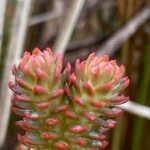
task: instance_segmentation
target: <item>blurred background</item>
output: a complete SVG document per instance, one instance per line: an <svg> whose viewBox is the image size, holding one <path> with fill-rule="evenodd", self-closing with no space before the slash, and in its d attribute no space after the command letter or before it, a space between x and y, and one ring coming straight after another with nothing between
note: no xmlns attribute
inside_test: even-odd
<svg viewBox="0 0 150 150"><path fill-rule="evenodd" d="M92 52L94 51L99 55L108 54L111 59L116 59L120 65L123 63L126 67L126 73L131 80L129 88L125 91L130 97L130 102L128 105L122 106L125 111L121 116L117 118L118 123L115 129L111 131L108 137L110 142L106 150L150 150L150 69L150 24L149 20L150 16L150 4L149 0L0 0L0 86L1 84L0 93L0 144L1 150L14 150L17 144L17 129L13 122L20 118L14 114L10 114L10 98L12 94L7 85L8 81L12 79L10 68L11 66L19 61L24 51L31 51L36 47L43 49L48 46L51 47L54 53L61 52L64 56L64 66L69 60L73 65L77 58L84 59Z"/></svg>

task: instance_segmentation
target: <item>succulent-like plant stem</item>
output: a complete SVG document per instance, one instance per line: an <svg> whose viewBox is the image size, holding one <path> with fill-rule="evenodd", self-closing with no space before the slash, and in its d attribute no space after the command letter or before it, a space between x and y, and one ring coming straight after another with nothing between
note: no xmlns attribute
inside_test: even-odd
<svg viewBox="0 0 150 150"><path fill-rule="evenodd" d="M18 139L21 144L18 148L18 150L32 149L49 150L94 150L103 149L108 145L106 133L109 129L114 127L116 123L112 118L118 115L122 112L121 109L114 107L127 101L128 97L118 94L128 86L130 80L126 77L123 77L124 71L124 66L118 66L115 61L109 61L108 56L97 57L94 53L90 55L86 61L80 62L80 60L76 60L75 72L71 74L71 67L69 62L62 73L62 57L59 53L55 58L49 48L46 48L43 52L36 48L32 51L32 55L26 51L18 67L13 66L12 71L15 78L15 83L10 82L9 85L14 92L14 96L12 98L12 111L23 117L23 121L17 121L17 125L25 130L25 134L23 135L18 134Z"/></svg>

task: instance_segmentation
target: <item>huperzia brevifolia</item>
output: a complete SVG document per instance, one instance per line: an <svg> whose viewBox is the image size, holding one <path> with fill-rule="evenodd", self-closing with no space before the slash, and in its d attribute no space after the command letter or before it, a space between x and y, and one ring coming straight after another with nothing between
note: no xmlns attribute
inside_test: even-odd
<svg viewBox="0 0 150 150"><path fill-rule="evenodd" d="M17 125L25 130L25 134L23 135L18 134L18 139L21 144L17 149L23 150L27 149L54 150L94 150L103 149L107 146L106 131L114 127L116 123L112 118L120 114L121 110L115 106L123 103L127 101L128 97L118 94L128 86L130 80L126 77L123 77L125 71L124 66L118 66L114 60L109 61L109 57L105 55L106 56L97 57L94 53L89 56L86 61L76 60L75 73L70 73L71 67L69 62L62 73L62 57L59 53L55 58L49 48L47 48L42 52L36 47L31 54L29 52L25 52L23 58L17 67L13 65L12 71L15 78L15 83L10 82L9 85L14 92L14 96L12 98L12 111L23 117L23 121L17 121Z"/></svg>

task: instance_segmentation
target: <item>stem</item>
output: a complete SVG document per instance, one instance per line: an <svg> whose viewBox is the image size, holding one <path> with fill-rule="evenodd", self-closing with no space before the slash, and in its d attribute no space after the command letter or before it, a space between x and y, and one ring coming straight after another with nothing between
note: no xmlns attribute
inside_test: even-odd
<svg viewBox="0 0 150 150"><path fill-rule="evenodd" d="M63 22L60 27L61 29L57 39L56 40L54 48L55 52L57 51L62 53L60 54L64 54L64 53L72 34L77 21L83 6L84 6L84 4L85 0L75 0L70 2L71 3L68 10L67 10L65 15L66 15L64 19L63 18Z"/></svg>
<svg viewBox="0 0 150 150"><path fill-rule="evenodd" d="M150 81L150 72L149 68L150 64L150 52L148 48L149 48L147 45L146 50L144 57L143 72L143 77L141 85L141 91L138 98L137 102L141 103L142 104L146 104L147 97L148 93L148 89ZM140 150L139 144L141 141L141 137L143 129L144 119L140 117L136 117L134 124L135 124L133 134L132 149L130 150ZM148 43L150 40L149 38Z"/></svg>
<svg viewBox="0 0 150 150"><path fill-rule="evenodd" d="M18 0L17 9L15 14L14 23L13 21L12 31L9 44L8 45L8 49L4 68L4 72L2 80L0 97L1 101L0 102L0 121L1 119L0 126L0 133L1 131L0 138L0 147L2 147L3 143L4 143L7 132L8 122L9 122L10 110L11 101L10 101L12 94L12 93L8 88L8 81L13 80L13 78L11 74L10 67L17 62L21 55L25 36L28 19L29 13L30 12L31 0Z"/></svg>

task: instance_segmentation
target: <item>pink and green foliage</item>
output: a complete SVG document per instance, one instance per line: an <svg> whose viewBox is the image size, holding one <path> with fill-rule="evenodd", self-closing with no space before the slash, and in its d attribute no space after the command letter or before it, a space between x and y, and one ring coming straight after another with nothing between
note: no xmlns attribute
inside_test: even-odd
<svg viewBox="0 0 150 150"><path fill-rule="evenodd" d="M123 77L125 69L123 65L118 66L115 60L109 61L109 57L105 55L105 56L98 57L93 53L84 61L76 60L75 69L74 73L71 73L71 67L69 62L63 72L62 70L62 58L61 53L54 57L50 49L46 48L43 52L37 48L35 48L32 53L26 52L18 66L13 66L12 72L15 77L15 83L9 82L9 87L14 91L14 95L12 98L12 111L21 116L22 116L23 120L15 122L17 123L15 124L25 130L25 134L23 135L18 134L18 141L22 144L19 149L32 148L36 149L49 150L53 149L64 150L70 149L71 150L83 150L102 149L106 147L108 143L107 140L106 133L109 129L114 127L116 123L113 119L123 111L114 106L124 103L128 100L128 97L119 94L128 86L129 82L128 77Z"/></svg>

